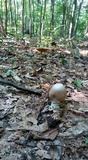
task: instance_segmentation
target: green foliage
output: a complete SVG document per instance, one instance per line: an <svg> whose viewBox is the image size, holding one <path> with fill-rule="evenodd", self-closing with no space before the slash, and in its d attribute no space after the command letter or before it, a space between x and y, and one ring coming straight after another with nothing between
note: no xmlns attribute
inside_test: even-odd
<svg viewBox="0 0 88 160"><path fill-rule="evenodd" d="M13 74L15 73L11 70L8 70L6 73L6 75L11 76L15 75Z"/></svg>
<svg viewBox="0 0 88 160"><path fill-rule="evenodd" d="M77 87L82 87L80 86L84 83L80 80L75 80L74 83Z"/></svg>
<svg viewBox="0 0 88 160"><path fill-rule="evenodd" d="M47 36L42 36L41 41L39 40L37 43L38 46L45 47L49 47L50 43L52 40L52 38Z"/></svg>
<svg viewBox="0 0 88 160"><path fill-rule="evenodd" d="M75 55L74 58L76 59L80 59L80 56L79 55Z"/></svg>
<svg viewBox="0 0 88 160"><path fill-rule="evenodd" d="M67 63L68 59L67 61L67 58L63 57L62 56L61 61L63 64Z"/></svg>
<svg viewBox="0 0 88 160"><path fill-rule="evenodd" d="M45 37L50 37L53 33L53 38L58 40L63 37L69 38L68 37L71 20L72 10L73 1L65 0L59 0L55 1L54 10L53 17L54 15L54 25L52 29L52 34L51 31L51 23L52 19L51 6L51 1L49 0L46 1L46 7L45 16L43 17L45 1L38 1L34 0L31 5L32 5L32 10L30 10L29 0L25 0L24 17L24 29L25 31L28 27L30 30L31 23L31 19L32 21L34 26L31 27L34 29L34 35L35 35L39 37L41 35L40 33L41 25L43 22L43 27L42 36L44 36L44 39L42 40L40 45L45 46L47 46L49 42L47 44L47 39L49 39ZM7 30L10 34L16 35L17 38L20 38L22 34L22 23L23 19L22 14L22 2L21 0L19 1L15 1L17 2L15 6L14 5L14 1L11 1L11 5L10 6L10 1L7 1L7 11L8 15ZM79 20L78 23L76 36L79 38L83 37L84 36L84 32L86 28L87 24L88 16L88 5L87 3L83 3L80 15L76 15L78 14L79 4L81 2L77 2L77 9L75 12L75 21L77 20L77 16L79 16ZM3 21L3 24L5 28L6 13L5 2L6 1L0 1L0 7L4 9L0 10L0 15ZM41 9L42 7L42 11L41 13ZM16 10L16 15L15 13ZM62 35L64 34L64 36ZM64 33L63 32L64 30ZM51 41L51 38L50 39Z"/></svg>
<svg viewBox="0 0 88 160"><path fill-rule="evenodd" d="M86 137L85 142L88 146L88 138L87 139Z"/></svg>
<svg viewBox="0 0 88 160"><path fill-rule="evenodd" d="M60 54L56 53L55 52L54 57L59 57L59 55Z"/></svg>

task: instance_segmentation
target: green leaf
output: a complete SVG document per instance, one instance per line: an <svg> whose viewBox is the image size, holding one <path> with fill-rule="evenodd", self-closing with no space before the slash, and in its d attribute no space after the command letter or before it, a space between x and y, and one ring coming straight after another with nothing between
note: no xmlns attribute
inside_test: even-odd
<svg viewBox="0 0 88 160"><path fill-rule="evenodd" d="M85 141L86 144L88 144L88 138L86 138Z"/></svg>
<svg viewBox="0 0 88 160"><path fill-rule="evenodd" d="M62 63L66 63L68 60L66 58L62 57L61 60Z"/></svg>
<svg viewBox="0 0 88 160"><path fill-rule="evenodd" d="M76 59L80 59L80 56L76 55L73 57Z"/></svg>
<svg viewBox="0 0 88 160"><path fill-rule="evenodd" d="M54 57L58 57L59 55L60 54L56 53L55 52Z"/></svg>
<svg viewBox="0 0 88 160"><path fill-rule="evenodd" d="M9 61L15 62L16 60L17 59L13 57L9 59L11 60Z"/></svg>
<svg viewBox="0 0 88 160"><path fill-rule="evenodd" d="M77 87L82 87L80 86L84 83L80 80L75 80L74 83Z"/></svg>
<svg viewBox="0 0 88 160"><path fill-rule="evenodd" d="M11 75L12 77L14 74L15 73L11 70L9 70L5 73L9 76Z"/></svg>

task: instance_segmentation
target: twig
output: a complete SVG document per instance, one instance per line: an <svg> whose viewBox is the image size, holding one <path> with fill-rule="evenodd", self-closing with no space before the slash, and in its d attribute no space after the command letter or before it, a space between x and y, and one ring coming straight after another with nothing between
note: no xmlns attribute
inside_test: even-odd
<svg viewBox="0 0 88 160"><path fill-rule="evenodd" d="M41 97L41 92L35 91L34 90L23 87L20 86L12 82L7 80L7 79L0 78L0 84L4 84L7 85L12 86L17 89L22 91L27 92L31 94L33 94L40 95Z"/></svg>

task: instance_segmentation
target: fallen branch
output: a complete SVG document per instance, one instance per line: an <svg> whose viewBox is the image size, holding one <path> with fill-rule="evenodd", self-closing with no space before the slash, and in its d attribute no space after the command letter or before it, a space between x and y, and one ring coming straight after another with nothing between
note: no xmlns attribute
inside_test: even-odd
<svg viewBox="0 0 88 160"><path fill-rule="evenodd" d="M0 84L1 84L5 85L3 84L11 86L19 90L30 93L30 94L34 94L39 95L41 96L41 92L40 92L30 89L23 87L20 86L12 82L7 80L7 79L0 78Z"/></svg>

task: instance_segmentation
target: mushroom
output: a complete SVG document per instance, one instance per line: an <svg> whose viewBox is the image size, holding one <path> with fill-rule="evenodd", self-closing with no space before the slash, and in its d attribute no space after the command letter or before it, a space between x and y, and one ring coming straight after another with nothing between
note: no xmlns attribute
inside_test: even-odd
<svg viewBox="0 0 88 160"><path fill-rule="evenodd" d="M61 83L58 83L54 84L51 88L49 92L49 97L51 100L52 101L51 104L50 108L52 109L56 109L61 107L58 105L62 102L63 103L64 102L67 95L66 90L63 84Z"/></svg>

